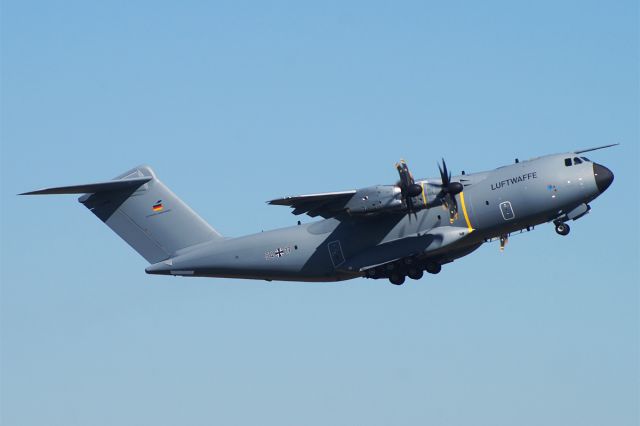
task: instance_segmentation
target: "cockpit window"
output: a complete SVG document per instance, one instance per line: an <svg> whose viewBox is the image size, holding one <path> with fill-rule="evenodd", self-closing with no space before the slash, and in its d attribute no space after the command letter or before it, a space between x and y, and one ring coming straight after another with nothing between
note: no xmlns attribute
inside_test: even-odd
<svg viewBox="0 0 640 426"><path fill-rule="evenodd" d="M591 162L591 160L590 160L586 157L580 157L581 159L587 162Z"/></svg>
<svg viewBox="0 0 640 426"><path fill-rule="evenodd" d="M582 160L580 158L576 157L573 160L574 164L582 164Z"/></svg>
<svg viewBox="0 0 640 426"><path fill-rule="evenodd" d="M572 164L571 158L565 158L564 162L565 166L571 166Z"/></svg>

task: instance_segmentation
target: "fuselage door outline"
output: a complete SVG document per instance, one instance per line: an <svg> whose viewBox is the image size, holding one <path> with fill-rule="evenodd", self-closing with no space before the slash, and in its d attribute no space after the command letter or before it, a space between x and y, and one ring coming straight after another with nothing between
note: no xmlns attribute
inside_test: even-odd
<svg viewBox="0 0 640 426"><path fill-rule="evenodd" d="M501 213L505 221L511 220L515 218L515 215L511 204L510 201L505 201L499 204Z"/></svg>
<svg viewBox="0 0 640 426"><path fill-rule="evenodd" d="M345 260L341 246L341 245L339 240L335 240L328 243L327 245L331 260L335 269L345 262Z"/></svg>

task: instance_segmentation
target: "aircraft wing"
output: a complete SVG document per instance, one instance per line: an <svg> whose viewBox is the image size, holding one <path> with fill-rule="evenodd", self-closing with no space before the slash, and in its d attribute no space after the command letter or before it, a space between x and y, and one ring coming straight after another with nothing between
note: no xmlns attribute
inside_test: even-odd
<svg viewBox="0 0 640 426"><path fill-rule="evenodd" d="M346 205L356 192L356 190L349 190L351 191L332 192L285 197L271 200L266 203L272 205L278 205L289 206L293 209L292 214L299 215L305 213L312 217L321 216L325 218L329 218L334 216L345 210Z"/></svg>

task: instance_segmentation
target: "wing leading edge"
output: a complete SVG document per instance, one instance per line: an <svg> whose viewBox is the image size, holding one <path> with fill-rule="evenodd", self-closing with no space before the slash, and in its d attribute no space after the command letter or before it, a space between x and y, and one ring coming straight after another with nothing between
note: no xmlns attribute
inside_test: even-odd
<svg viewBox="0 0 640 426"><path fill-rule="evenodd" d="M325 218L330 218L344 211L348 202L355 194L357 190L323 193L285 197L271 200L266 203L272 205L279 205L293 207L292 214L299 215L305 213L312 217L321 216Z"/></svg>

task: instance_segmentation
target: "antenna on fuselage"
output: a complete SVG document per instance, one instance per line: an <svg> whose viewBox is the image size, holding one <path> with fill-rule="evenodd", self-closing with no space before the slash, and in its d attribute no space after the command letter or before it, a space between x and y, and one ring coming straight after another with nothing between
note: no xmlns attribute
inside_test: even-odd
<svg viewBox="0 0 640 426"><path fill-rule="evenodd" d="M575 154L579 154L592 151L598 150L615 146L620 145L619 143L614 143L616 144L611 144L603 146L596 147L587 149L574 151Z"/></svg>

